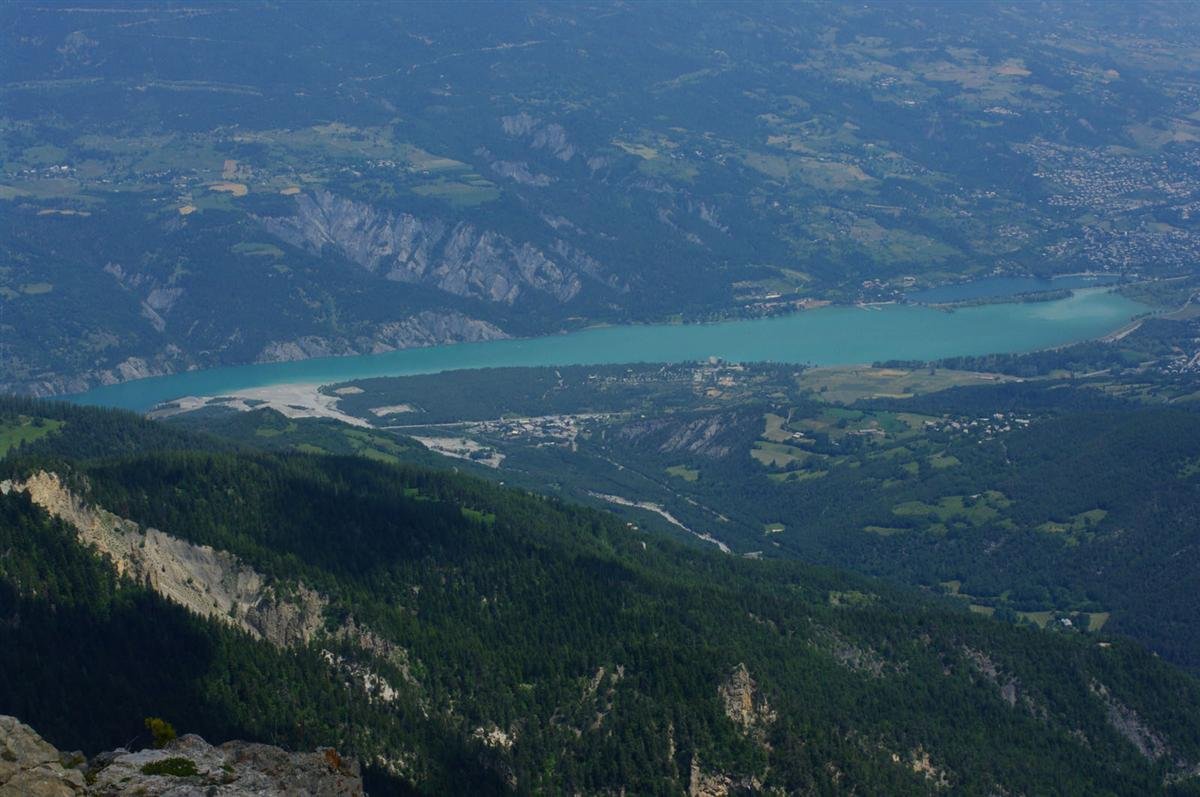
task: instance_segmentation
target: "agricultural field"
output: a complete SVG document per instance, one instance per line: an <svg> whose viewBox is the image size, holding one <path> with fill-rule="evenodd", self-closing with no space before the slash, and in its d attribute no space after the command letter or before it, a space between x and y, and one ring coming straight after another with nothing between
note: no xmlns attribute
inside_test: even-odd
<svg viewBox="0 0 1200 797"><path fill-rule="evenodd" d="M1013 528L1012 520L1002 519L1003 511L1013 504L999 491L987 491L973 496L954 495L941 497L934 503L914 501L901 502L892 508L892 514L899 518L929 522L924 531L931 534L945 534L953 528L979 527L988 524L996 524L1003 527Z"/></svg>
<svg viewBox="0 0 1200 797"><path fill-rule="evenodd" d="M815 368L806 370L796 381L801 390L809 391L818 399L832 403L849 404L861 399L882 398L906 398L916 395L935 392L954 387L993 384L998 382L1011 381L1012 377L983 372L958 371L944 368L928 368L909 369L903 368L844 367L840 368Z"/></svg>

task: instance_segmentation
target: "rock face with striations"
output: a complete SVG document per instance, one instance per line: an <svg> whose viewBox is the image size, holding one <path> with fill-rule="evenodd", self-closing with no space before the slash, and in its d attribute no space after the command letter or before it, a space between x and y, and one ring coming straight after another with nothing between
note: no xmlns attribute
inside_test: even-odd
<svg viewBox="0 0 1200 797"><path fill-rule="evenodd" d="M475 342L504 339L510 336L493 324L455 312L424 311L409 317L376 325L359 334L347 336L306 336L295 339L269 342L256 358L256 362L273 362L301 360L316 357L344 356L358 354L375 354L402 349L463 342Z"/></svg>
<svg viewBox="0 0 1200 797"><path fill-rule="evenodd" d="M16 718L0 715L0 797L70 797L90 795L142 795L146 797L235 796L315 795L319 797L358 797L364 794L359 764L327 748L310 753L291 753L270 745L232 741L215 747L196 735L186 735L167 744L164 748L132 752L120 749L98 755L88 762L79 754L63 754Z"/></svg>
<svg viewBox="0 0 1200 797"><path fill-rule="evenodd" d="M152 528L142 529L138 524L91 505L66 487L56 473L40 471L21 481L0 481L0 493L26 492L34 503L76 528L80 541L110 558L119 574L146 585L164 597L198 615L225 622L280 647L307 644L324 625L324 613L328 600L299 583L286 600L275 594L265 576L248 567L227 552L191 543Z"/></svg>
<svg viewBox="0 0 1200 797"><path fill-rule="evenodd" d="M291 244L319 252L328 247L369 271L390 280L425 285L460 296L511 305L526 292L533 291L565 303L575 298L583 288L582 275L600 279L599 263L563 244L547 252L528 242L518 242L496 232L478 228L467 222L453 223L434 218L420 218L407 213L395 214L323 190L297 195L296 213L289 217L264 218L260 221L268 231Z"/></svg>

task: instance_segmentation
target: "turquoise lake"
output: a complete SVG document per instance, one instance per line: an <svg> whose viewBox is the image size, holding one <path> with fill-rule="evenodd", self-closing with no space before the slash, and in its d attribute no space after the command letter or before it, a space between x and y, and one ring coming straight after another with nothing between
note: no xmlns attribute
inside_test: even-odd
<svg viewBox="0 0 1200 797"><path fill-rule="evenodd" d="M330 383L370 377L402 375L481 367L697 361L713 356L736 362L769 361L821 365L855 364L894 359L930 360L949 356L1030 351L1101 336L1120 327L1147 308L1104 288L1077 290L1071 297L1050 302L991 304L947 312L922 306L901 304L872 307L828 307L779 317L692 325L635 325L596 328L546 337L410 349L380 354L219 368L146 379L98 388L69 398L76 402L145 411L164 401L185 396L219 396L236 390L286 383Z"/></svg>

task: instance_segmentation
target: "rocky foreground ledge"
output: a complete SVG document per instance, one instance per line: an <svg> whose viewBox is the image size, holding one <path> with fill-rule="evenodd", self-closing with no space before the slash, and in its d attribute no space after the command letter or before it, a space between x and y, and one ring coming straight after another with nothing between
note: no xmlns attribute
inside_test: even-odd
<svg viewBox="0 0 1200 797"><path fill-rule="evenodd" d="M309 753L291 753L270 745L232 741L214 747L196 735L186 735L167 743L163 748L133 752L122 749L102 753L89 760L80 753L62 753L31 728L12 716L0 716L0 797L76 797L80 795L144 795L148 797L174 797L246 795L317 795L324 797L348 797L364 795L359 764L328 748Z"/></svg>

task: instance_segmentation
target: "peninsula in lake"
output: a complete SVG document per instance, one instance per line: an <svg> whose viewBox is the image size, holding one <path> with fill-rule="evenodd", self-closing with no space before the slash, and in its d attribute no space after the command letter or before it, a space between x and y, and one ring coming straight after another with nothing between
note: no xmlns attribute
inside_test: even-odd
<svg viewBox="0 0 1200 797"><path fill-rule="evenodd" d="M664 795L1198 795L1200 781L1200 4L1172 2L659 2L491 1L0 2L0 795Z"/></svg>

